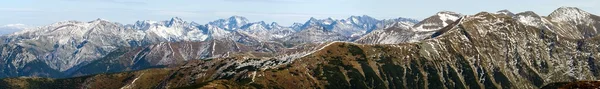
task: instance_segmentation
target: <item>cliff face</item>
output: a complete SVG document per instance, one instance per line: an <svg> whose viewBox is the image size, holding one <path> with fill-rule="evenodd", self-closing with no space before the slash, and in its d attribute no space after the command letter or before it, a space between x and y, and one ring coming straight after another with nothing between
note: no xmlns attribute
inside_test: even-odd
<svg viewBox="0 0 600 89"><path fill-rule="evenodd" d="M507 15L482 12L477 14L463 17L436 32L425 40L412 43L369 45L339 42L330 43L319 50L297 59L288 60L273 58L251 58L242 56L207 60L191 60L177 67L98 75L64 79L22 78L8 78L0 82L0 87L7 88L26 88L45 87L68 88L224 88L299 88L303 89L314 88L330 88L337 89L360 88L424 89L432 89L451 88L455 89L506 88L526 89L537 88L557 82L568 82L586 80L597 80L600 75L599 67L600 49L600 36L594 33L585 33L582 37L566 36L561 33L575 33L595 30L593 24L588 27L572 22L571 18L562 18L562 20L551 20L556 18L544 17L549 23L543 26L528 25L517 18ZM574 28L560 28L566 26L579 26ZM595 23L599 20L594 20L589 23Z"/></svg>

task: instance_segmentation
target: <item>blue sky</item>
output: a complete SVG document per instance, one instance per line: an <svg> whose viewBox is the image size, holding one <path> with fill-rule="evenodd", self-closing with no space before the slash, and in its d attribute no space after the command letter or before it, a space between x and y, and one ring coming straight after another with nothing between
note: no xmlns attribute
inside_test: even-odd
<svg viewBox="0 0 600 89"><path fill-rule="evenodd" d="M541 15L546 15L561 6L571 6L580 8L594 14L600 14L600 0L0 0L0 25L13 24L25 24L31 26L36 26L47 25L55 22L69 20L89 21L100 18L125 24L133 23L138 20L167 20L173 17L179 17L189 21L193 21L204 24L217 19L226 18L235 15L247 17L251 21L256 21L277 22L283 25L289 25L295 22L306 22L310 17L321 18L346 18L353 15L368 15L380 19L385 19L401 17L414 18L419 20L430 16L439 11L452 11L464 14L474 14L483 11L493 12L504 9L507 9L513 12L533 11Z"/></svg>

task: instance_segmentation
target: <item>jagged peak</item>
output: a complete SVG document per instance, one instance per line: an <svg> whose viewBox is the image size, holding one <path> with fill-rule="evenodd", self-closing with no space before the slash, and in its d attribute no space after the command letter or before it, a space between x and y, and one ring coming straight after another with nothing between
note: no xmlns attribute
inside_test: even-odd
<svg viewBox="0 0 600 89"><path fill-rule="evenodd" d="M312 17L309 19L309 22L316 21L318 21L316 18Z"/></svg>
<svg viewBox="0 0 600 89"><path fill-rule="evenodd" d="M167 26L180 25L186 23L185 21L178 17L175 17L171 18L171 20L165 25Z"/></svg>
<svg viewBox="0 0 600 89"><path fill-rule="evenodd" d="M277 22L273 22L269 25L276 26L280 26Z"/></svg>
<svg viewBox="0 0 600 89"><path fill-rule="evenodd" d="M306 23L302 25L305 25L318 24L319 20L313 17L312 17L306 22L304 22Z"/></svg>
<svg viewBox="0 0 600 89"><path fill-rule="evenodd" d="M171 22L178 21L183 21L181 18L177 17L172 17L174 18L171 18L170 22L171 20Z"/></svg>

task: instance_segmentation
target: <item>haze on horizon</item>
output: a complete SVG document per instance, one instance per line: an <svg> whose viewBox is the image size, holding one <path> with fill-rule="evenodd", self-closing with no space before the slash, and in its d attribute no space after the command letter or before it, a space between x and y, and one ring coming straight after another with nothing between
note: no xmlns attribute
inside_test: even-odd
<svg viewBox="0 0 600 89"><path fill-rule="evenodd" d="M367 15L379 19L388 19L402 17L420 20L430 16L440 11L451 11L469 15L484 11L490 12L494 12L505 9L509 10L514 13L526 11L533 11L540 15L547 15L556 9L562 6L577 7L594 14L600 14L600 0L496 0L492 1L484 0L411 0L407 1L397 0L175 0L144 0L146 1L138 0L1 0L0 5L0 26L41 26L51 24L55 22L68 20L89 21L99 18L124 24L130 24L140 20L153 20L158 21L167 20L173 17L179 17L188 21L193 21L202 24L219 19L227 18L235 15L246 17L252 22L257 21L276 22L282 25L290 25L295 22L299 23L303 23L312 17L319 19L323 19L329 17L339 19L347 18L354 15ZM0 31L0 34L5 34L12 31Z"/></svg>

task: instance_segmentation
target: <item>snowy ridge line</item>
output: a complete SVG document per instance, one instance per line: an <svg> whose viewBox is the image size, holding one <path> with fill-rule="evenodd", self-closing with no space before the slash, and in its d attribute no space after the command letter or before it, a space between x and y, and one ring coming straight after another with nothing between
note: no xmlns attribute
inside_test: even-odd
<svg viewBox="0 0 600 89"><path fill-rule="evenodd" d="M332 42L331 42L327 44L316 50L311 51L311 52L306 54L300 57L304 57L314 53L318 51L322 50L327 47L335 43L341 42L339 43L346 43L342 41L334 41Z"/></svg>
<svg viewBox="0 0 600 89"><path fill-rule="evenodd" d="M323 46L321 46L321 48L314 50L313 50L309 52L304 54L304 55L296 57L297 58L292 58L294 59L301 58L312 54L318 51L322 50L327 47L335 43L348 43L357 45L359 44L351 42L337 41L334 41L330 42L327 44Z"/></svg>

